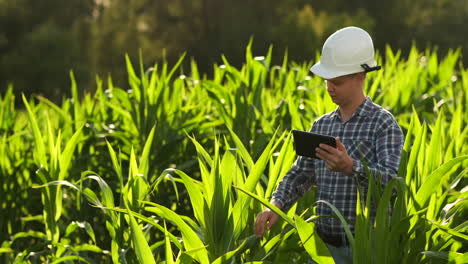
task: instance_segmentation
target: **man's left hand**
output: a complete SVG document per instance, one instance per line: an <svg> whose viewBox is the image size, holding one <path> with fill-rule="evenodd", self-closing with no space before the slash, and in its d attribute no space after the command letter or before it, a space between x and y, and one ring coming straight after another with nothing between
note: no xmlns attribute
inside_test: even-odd
<svg viewBox="0 0 468 264"><path fill-rule="evenodd" d="M324 160L327 168L333 171L342 172L348 175L352 175L353 160L348 154L346 148L343 143L342 144L340 140L337 136L336 141L336 148L333 147L326 144L320 144L319 147L315 149L316 153L316 156L322 160Z"/></svg>

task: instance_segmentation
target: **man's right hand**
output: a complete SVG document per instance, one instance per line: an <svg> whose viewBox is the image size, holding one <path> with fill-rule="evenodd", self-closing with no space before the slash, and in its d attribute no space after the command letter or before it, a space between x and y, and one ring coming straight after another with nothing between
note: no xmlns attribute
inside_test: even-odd
<svg viewBox="0 0 468 264"><path fill-rule="evenodd" d="M271 210L271 209L267 208L258 215L255 222L254 226L254 230L257 237L262 237L265 231L266 230L270 230L273 225L278 221L279 217L276 213ZM280 209L281 209L281 205L279 203L273 202L272 203L272 204Z"/></svg>

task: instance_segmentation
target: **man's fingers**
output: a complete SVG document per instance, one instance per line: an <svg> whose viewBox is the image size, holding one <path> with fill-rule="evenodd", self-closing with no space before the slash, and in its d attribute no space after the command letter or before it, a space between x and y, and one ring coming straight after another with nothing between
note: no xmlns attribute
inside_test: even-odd
<svg viewBox="0 0 468 264"><path fill-rule="evenodd" d="M336 138L337 149L344 151L346 151L346 149L345 145L341 142L339 137Z"/></svg>
<svg viewBox="0 0 468 264"><path fill-rule="evenodd" d="M266 221L264 219L264 212L261 212L257 217L256 222L255 220L254 230L257 237L261 237L263 235L264 231L265 223Z"/></svg>
<svg viewBox="0 0 468 264"><path fill-rule="evenodd" d="M329 153L326 151L320 148L316 148L315 151L316 156L321 159L323 160L327 160L329 157Z"/></svg>
<svg viewBox="0 0 468 264"><path fill-rule="evenodd" d="M324 150L330 153L336 153L337 151L337 149L329 145L325 144L319 144L319 147Z"/></svg>
<svg viewBox="0 0 468 264"><path fill-rule="evenodd" d="M262 211L258 216L256 220L255 227L255 232L257 237L259 237L263 236L268 219L268 215L266 211Z"/></svg>
<svg viewBox="0 0 468 264"><path fill-rule="evenodd" d="M277 221L279 217L276 213L272 212L269 215L268 223L267 226L267 230L270 230L272 227Z"/></svg>
<svg viewBox="0 0 468 264"><path fill-rule="evenodd" d="M333 152L333 153L326 150L320 147L321 148L316 148L316 156L321 159L326 161L330 161L334 159L335 156L336 158L336 153ZM335 151L337 150L331 147L329 147L335 150Z"/></svg>
<svg viewBox="0 0 468 264"><path fill-rule="evenodd" d="M263 236L263 235L267 228L267 230L271 229L272 227L276 222L278 217L274 212L266 210L266 211L261 212L257 217L256 222L255 220L254 230L257 237L259 237Z"/></svg>
<svg viewBox="0 0 468 264"><path fill-rule="evenodd" d="M347 152L345 145L344 145L337 136L336 140L337 148L335 148L325 144L320 144L319 147L315 149L317 157L325 162L326 168L332 171L336 171L343 172L349 174L349 166L348 166L350 158Z"/></svg>
<svg viewBox="0 0 468 264"><path fill-rule="evenodd" d="M260 220L261 216L261 214L259 214L256 219L254 225L254 231L257 236L258 236L260 232L259 225Z"/></svg>

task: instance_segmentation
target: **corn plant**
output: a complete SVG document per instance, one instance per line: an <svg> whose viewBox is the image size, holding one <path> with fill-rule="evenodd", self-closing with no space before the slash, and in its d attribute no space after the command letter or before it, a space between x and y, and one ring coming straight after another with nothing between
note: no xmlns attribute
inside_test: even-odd
<svg viewBox="0 0 468 264"><path fill-rule="evenodd" d="M443 155L441 147L444 137L440 120L443 120L443 114L439 115L438 121L432 132L432 136L429 142L425 140L427 128L425 124L421 125L415 113L406 140L398 178L391 180L383 190L373 177L369 177L369 188L366 201L357 202L357 215L355 240L359 241L353 249L354 262L361 263L437 263L437 258L454 263L466 263L466 255L459 252L467 238L466 233L466 222L456 221L454 216L461 213L460 208L463 202L461 193L455 189L467 172L467 168L460 167L467 162L468 156L461 156L447 160L440 159ZM375 220L371 218L369 213L372 206L376 207L377 213ZM425 152L424 146L431 148L432 152ZM358 198L366 197L362 192ZM388 215L389 206L392 213ZM454 204L447 203L454 200Z"/></svg>
<svg viewBox="0 0 468 264"><path fill-rule="evenodd" d="M33 176L32 170L35 166L32 161L32 156L30 150L33 146L32 142L28 141L28 134L25 130L28 125L28 116L15 110L15 97L11 85L4 96L0 98L0 153L0 172L1 176L0 193L0 241L4 241L5 252L14 252L10 247L11 243L8 239L13 235L21 233L26 234L25 228L28 223L42 219L37 215L40 211L25 206L32 199L41 199L29 189L32 186Z"/></svg>
<svg viewBox="0 0 468 264"><path fill-rule="evenodd" d="M81 129L75 132L68 143L62 148L62 140L60 130L56 136L54 128L49 121L47 117L45 119L47 123L47 134L42 133L37 118L36 109L40 110L40 107L34 108L23 95L23 101L27 110L34 137L35 148L33 150L34 161L37 167L36 176L40 183L45 184L51 181L62 180L67 178L74 151L80 140L81 134ZM58 223L62 214L62 192L60 187L54 186L43 188L41 192L41 199L44 206L43 211L43 217L46 228L44 237L49 241L39 246L44 246L48 244L54 246L50 254L52 260L59 260L61 255L60 245L60 229ZM16 261L21 261L28 257L27 253L16 259ZM32 234L32 237L42 238L42 235L36 235Z"/></svg>

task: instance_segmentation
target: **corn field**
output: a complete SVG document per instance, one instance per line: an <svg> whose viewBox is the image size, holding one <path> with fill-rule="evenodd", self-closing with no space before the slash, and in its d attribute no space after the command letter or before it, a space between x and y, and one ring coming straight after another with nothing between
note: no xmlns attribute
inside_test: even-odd
<svg viewBox="0 0 468 264"><path fill-rule="evenodd" d="M57 104L42 96L15 95L12 85L0 97L0 263L217 263L306 263L310 259L320 263L334 263L324 243L314 232L315 187L287 212L278 212L283 219L261 239L254 235L253 226L256 215L268 206L273 190L296 159L290 129L308 130L316 118L336 108L327 94L324 81L307 71L313 63L289 62L286 54L281 65L272 65L272 50L260 57L253 57L249 43L243 67L233 67L224 56L222 65L213 65L213 76L200 75L195 61L190 61L186 76L182 67L185 55L173 66L163 63L145 69L143 55L136 64L127 57L128 84L118 88L111 80L96 79L96 93L79 95L74 75L70 73L72 96ZM355 233L347 232L355 263L468 263L468 191L467 185L468 161L468 70L461 64L461 50L453 50L441 58L432 50L420 51L413 47L406 58L389 47L377 58L384 70L367 75L365 94L393 113L405 133L405 144L398 177L383 187L369 177L368 194L360 194L355 225ZM378 211L375 219L370 216L371 205ZM22 100L21 108L14 104Z"/></svg>

